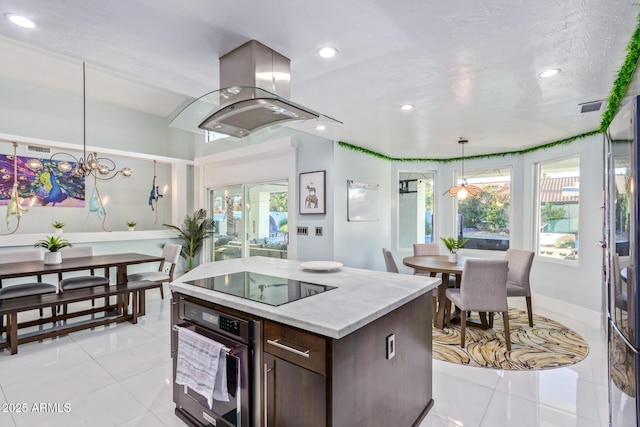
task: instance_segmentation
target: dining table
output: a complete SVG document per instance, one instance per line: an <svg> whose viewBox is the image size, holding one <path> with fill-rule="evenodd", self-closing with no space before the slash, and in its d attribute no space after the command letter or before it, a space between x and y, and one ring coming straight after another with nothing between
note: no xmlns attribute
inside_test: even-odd
<svg viewBox="0 0 640 427"><path fill-rule="evenodd" d="M429 272L433 275L440 273L442 277L441 283L438 287L437 298L437 312L434 318L434 327L441 329L445 326L445 313L446 289L449 284L449 279L451 275L455 275L456 286L459 288L465 261L468 257L457 256L457 262L450 262L448 255L422 255L420 256L410 256L403 258L403 264L416 270L421 271Z"/></svg>
<svg viewBox="0 0 640 427"><path fill-rule="evenodd" d="M116 284L123 284L127 282L127 267L130 265L154 262L160 262L165 259L161 256L150 255L138 253L118 253L112 254L97 255L64 259L58 264L45 264L44 261L31 261L0 264L0 281L5 279L52 274L57 274L66 272L105 268L107 270L112 267L116 267Z"/></svg>

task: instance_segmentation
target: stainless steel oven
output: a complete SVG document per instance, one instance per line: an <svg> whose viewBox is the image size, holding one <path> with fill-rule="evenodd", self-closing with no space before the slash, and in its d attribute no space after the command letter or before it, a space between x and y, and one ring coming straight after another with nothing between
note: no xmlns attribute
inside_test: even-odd
<svg viewBox="0 0 640 427"><path fill-rule="evenodd" d="M172 350L174 381L173 388L173 399L176 406L176 415L191 426L242 427L259 425L259 397L260 383L258 365L259 367L259 322L228 314L217 309L211 303L179 294L174 294L172 313ZM179 345L178 334L179 328L186 328L202 336L221 344L226 355L226 361L217 368L226 370L226 387L229 401L214 400L211 409L206 398L188 387L175 383Z"/></svg>

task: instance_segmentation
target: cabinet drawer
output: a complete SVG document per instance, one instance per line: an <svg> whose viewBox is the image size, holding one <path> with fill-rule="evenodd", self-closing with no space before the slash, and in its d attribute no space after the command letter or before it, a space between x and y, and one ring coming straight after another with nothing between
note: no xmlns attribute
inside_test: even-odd
<svg viewBox="0 0 640 427"><path fill-rule="evenodd" d="M291 327L268 321L264 321L263 346L264 351L278 357L305 368L326 376L326 350L327 348L326 339Z"/></svg>

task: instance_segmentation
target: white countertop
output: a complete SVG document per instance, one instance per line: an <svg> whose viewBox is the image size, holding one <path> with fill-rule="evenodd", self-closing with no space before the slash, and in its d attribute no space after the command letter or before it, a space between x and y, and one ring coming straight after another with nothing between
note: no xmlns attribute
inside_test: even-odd
<svg viewBox="0 0 640 427"><path fill-rule="evenodd" d="M339 269L327 272L310 271L302 269L299 261L287 260L263 257L246 258L212 262L201 265L171 283L172 290L240 311L312 332L335 339L339 339L437 287L442 281L438 278L434 278L343 267ZM336 286L335 289L278 306L274 306L183 283L185 281L244 271L252 272L321 284Z"/></svg>

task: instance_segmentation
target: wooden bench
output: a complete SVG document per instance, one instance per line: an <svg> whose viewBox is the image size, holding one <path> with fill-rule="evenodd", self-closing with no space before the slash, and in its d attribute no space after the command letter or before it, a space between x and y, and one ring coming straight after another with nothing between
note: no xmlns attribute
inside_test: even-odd
<svg viewBox="0 0 640 427"><path fill-rule="evenodd" d="M0 330L0 334L6 331L6 339L0 342L0 349L9 348L12 355L17 353L18 344L22 344L54 337L76 331L127 320L136 325L138 317L144 314L144 291L157 286L157 283L149 281L137 281L124 284L77 289L55 294L50 294L22 297L7 300L0 302L0 316L7 316L6 326ZM57 314L56 307L66 304L112 296L116 296L116 304L63 314ZM31 310L46 308L51 306L54 315L18 324L18 313ZM68 324L57 324L61 321L98 312L105 312L105 317L76 322ZM48 322L54 325L50 328L18 336L18 329L34 326L47 324ZM128 308L131 295L131 314Z"/></svg>

